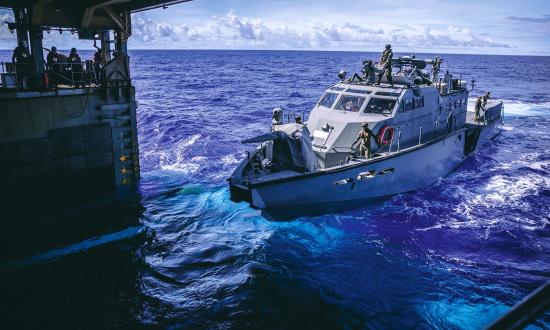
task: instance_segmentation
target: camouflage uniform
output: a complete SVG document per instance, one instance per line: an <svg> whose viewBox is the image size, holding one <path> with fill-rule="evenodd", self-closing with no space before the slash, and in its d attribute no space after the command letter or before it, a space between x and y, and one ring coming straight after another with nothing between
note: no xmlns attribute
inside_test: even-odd
<svg viewBox="0 0 550 330"><path fill-rule="evenodd" d="M371 157L371 141L374 134L368 127L369 126L363 126L363 130L359 132L356 142L360 140L360 156L364 156L368 159L372 158Z"/></svg>
<svg viewBox="0 0 550 330"><path fill-rule="evenodd" d="M478 121L480 120L481 110L483 109L482 98L483 97L479 96L476 101L475 106L475 120Z"/></svg>
<svg viewBox="0 0 550 330"><path fill-rule="evenodd" d="M484 106L485 106L490 98L490 92L488 92L482 97L483 105Z"/></svg>
<svg viewBox="0 0 550 330"><path fill-rule="evenodd" d="M370 84L374 83L375 79L375 74L373 66L372 61L368 60L363 62L363 71L362 69L363 75L363 79L366 80L367 83Z"/></svg>
<svg viewBox="0 0 550 330"><path fill-rule="evenodd" d="M384 50L380 59L379 64L383 66L384 72L378 74L378 82L376 83L380 84L381 80L383 74L385 74L388 82L390 84L393 86L392 75L392 63L393 53L391 49L391 46L387 45L385 50Z"/></svg>

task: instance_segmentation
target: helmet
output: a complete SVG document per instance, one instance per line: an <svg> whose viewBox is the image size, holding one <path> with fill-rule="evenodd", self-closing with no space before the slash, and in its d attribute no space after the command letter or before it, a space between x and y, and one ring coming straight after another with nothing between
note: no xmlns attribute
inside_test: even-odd
<svg viewBox="0 0 550 330"><path fill-rule="evenodd" d="M363 128L368 127L368 122L367 124L366 122L362 124L362 126Z"/></svg>
<svg viewBox="0 0 550 330"><path fill-rule="evenodd" d="M71 47L70 53L76 53L77 51L77 49L73 47L72 49Z"/></svg>
<svg viewBox="0 0 550 330"><path fill-rule="evenodd" d="M385 47L387 49L391 49L391 45L390 44L386 44Z"/></svg>
<svg viewBox="0 0 550 330"><path fill-rule="evenodd" d="M54 46L52 46L51 49L52 52L57 52L57 48Z"/></svg>

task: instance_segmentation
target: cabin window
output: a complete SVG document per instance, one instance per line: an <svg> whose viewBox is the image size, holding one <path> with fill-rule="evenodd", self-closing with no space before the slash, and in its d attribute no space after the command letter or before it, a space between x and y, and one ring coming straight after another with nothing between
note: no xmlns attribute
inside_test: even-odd
<svg viewBox="0 0 550 330"><path fill-rule="evenodd" d="M342 95L339 100L336 106L335 105L335 109L340 110L355 112L358 112L362 106L365 100L365 97L356 96L348 95Z"/></svg>
<svg viewBox="0 0 550 330"><path fill-rule="evenodd" d="M388 92L380 91L375 93L377 94L375 95L382 96L387 96L396 97L400 96L400 93Z"/></svg>
<svg viewBox="0 0 550 330"><path fill-rule="evenodd" d="M395 105L397 100L395 99L387 99L372 97L369 102L365 110L366 113L371 113L390 114L392 111Z"/></svg>
<svg viewBox="0 0 550 330"><path fill-rule="evenodd" d="M407 98L406 100L405 98L404 106L404 110L407 111L412 110L413 108L413 102L411 98Z"/></svg>
<svg viewBox="0 0 550 330"><path fill-rule="evenodd" d="M319 102L319 106L323 106L328 108L332 108L339 94L328 92L326 92L323 96Z"/></svg>
<svg viewBox="0 0 550 330"><path fill-rule="evenodd" d="M412 109L420 108L424 106L424 97L422 96L415 98L409 98L405 99L403 104L404 110L405 111L414 110Z"/></svg>
<svg viewBox="0 0 550 330"><path fill-rule="evenodd" d="M424 96L421 96L416 99L417 101L417 108L425 107L424 106Z"/></svg>

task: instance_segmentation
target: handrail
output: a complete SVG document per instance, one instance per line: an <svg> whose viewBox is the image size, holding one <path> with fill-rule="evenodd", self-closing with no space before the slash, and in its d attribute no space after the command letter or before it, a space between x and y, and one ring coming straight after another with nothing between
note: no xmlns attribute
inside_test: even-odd
<svg viewBox="0 0 550 330"><path fill-rule="evenodd" d="M509 330L516 329L522 329L542 315L550 308L550 281L546 282L515 305L506 313L486 327L486 330L509 329Z"/></svg>
<svg viewBox="0 0 550 330"><path fill-rule="evenodd" d="M58 63L48 64L46 67L48 76L53 80L49 82L59 89L58 83L64 84L63 88L77 88L86 86L91 87L93 83L99 84L96 78L100 75L97 74L95 66L89 61L73 63ZM15 75L16 79L15 88L17 92L25 91L37 89L27 83L37 79L39 73L39 65L35 63L22 63L0 62L2 69L2 75ZM50 89L50 86L41 86L42 89ZM0 88L7 88L8 86L1 85ZM80 66L80 71L78 66Z"/></svg>

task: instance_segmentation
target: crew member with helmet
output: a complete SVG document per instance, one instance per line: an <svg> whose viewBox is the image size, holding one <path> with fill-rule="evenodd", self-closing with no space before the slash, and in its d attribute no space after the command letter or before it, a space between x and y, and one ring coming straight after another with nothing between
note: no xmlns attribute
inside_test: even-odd
<svg viewBox="0 0 550 330"><path fill-rule="evenodd" d="M72 77L71 77L74 82L74 87L77 88L84 85L83 82L83 73L82 62L80 57L78 54L77 49L73 47L70 52L68 59L72 73Z"/></svg>
<svg viewBox="0 0 550 330"><path fill-rule="evenodd" d="M55 46L52 46L46 57L46 69L50 72L49 79L51 83L54 87L57 87L57 83L59 79L62 74L62 69L60 65L61 59L64 56L60 54Z"/></svg>
<svg viewBox="0 0 550 330"><path fill-rule="evenodd" d="M392 63L393 53L390 44L386 44L385 49L382 53L379 63L379 65L384 71L378 74L378 79L377 84L379 85L381 81L383 73L384 74L385 74L388 82L393 88L392 73Z"/></svg>
<svg viewBox="0 0 550 330"><path fill-rule="evenodd" d="M364 60L363 63L363 68L362 70L363 74L363 78L367 83L368 84L373 84L375 80L375 73L372 60Z"/></svg>
<svg viewBox="0 0 550 330"><path fill-rule="evenodd" d="M491 97L490 95L490 91L487 91L485 95L484 94L482 98L483 104L484 108L485 107L488 101Z"/></svg>
<svg viewBox="0 0 550 330"><path fill-rule="evenodd" d="M485 111L483 103L483 96L478 96L476 100L475 107L475 121L481 121L481 112L482 110Z"/></svg>
<svg viewBox="0 0 550 330"><path fill-rule="evenodd" d="M16 74L17 80L17 84L18 88L24 88L24 82L27 77L32 71L32 65L33 61L25 42L20 41L15 49L14 49L12 57L12 61L15 65Z"/></svg>
<svg viewBox="0 0 550 330"><path fill-rule="evenodd" d="M46 60L46 65L48 70L53 70L55 65L58 63L59 63L59 54L57 48L54 46L53 45L47 55Z"/></svg>
<svg viewBox="0 0 550 330"><path fill-rule="evenodd" d="M372 137L375 136L375 135L369 127L368 123L363 123L362 126L363 129L360 131L356 140L352 145L351 148L353 149L356 143L360 141L360 155L365 157L368 159L372 158L371 157L371 145ZM375 138L375 142L380 146L376 140Z"/></svg>
<svg viewBox="0 0 550 330"><path fill-rule="evenodd" d="M103 62L103 54L101 49L97 49L97 50L94 54L93 58L94 78L96 84L99 85L101 81L101 66Z"/></svg>

